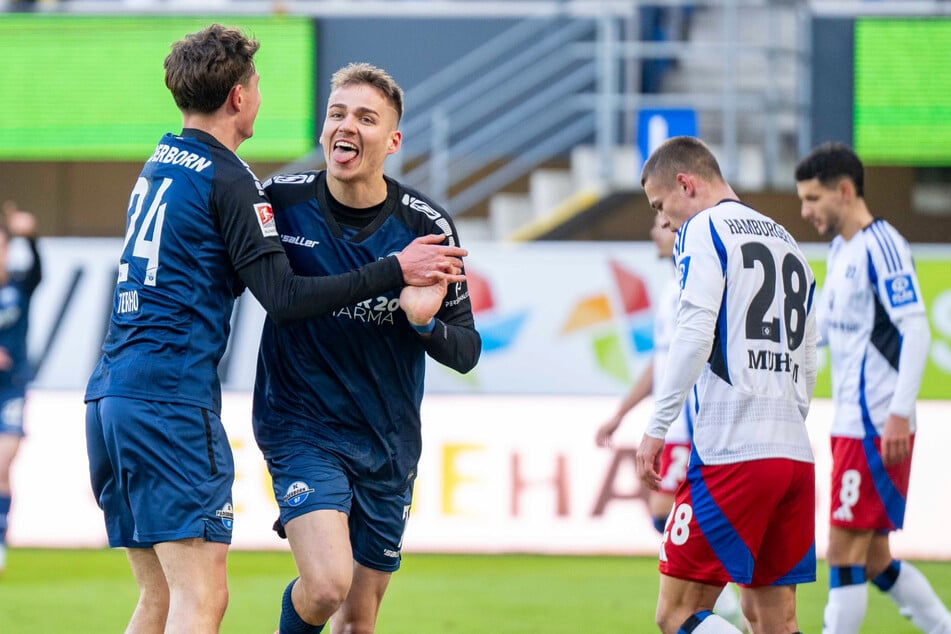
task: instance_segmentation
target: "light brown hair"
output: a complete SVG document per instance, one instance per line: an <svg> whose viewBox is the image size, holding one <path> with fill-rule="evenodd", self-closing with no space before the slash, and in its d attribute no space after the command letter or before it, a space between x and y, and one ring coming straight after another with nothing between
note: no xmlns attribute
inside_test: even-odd
<svg viewBox="0 0 951 634"><path fill-rule="evenodd" d="M712 181L722 181L723 179L718 162L706 144L698 138L689 136L677 136L666 140L652 152L650 156L644 164L641 175L641 181L642 187L649 178L665 183L672 182L678 173L687 173L694 174L705 180Z"/></svg>
<svg viewBox="0 0 951 634"><path fill-rule="evenodd" d="M210 113L222 106L235 84L245 84L255 72L253 57L261 45L255 40L247 37L239 29L226 27L216 23L198 32L190 34L172 45L170 54L164 59L165 82L172 94L179 109L185 112Z"/></svg>
<svg viewBox="0 0 951 634"><path fill-rule="evenodd" d="M330 87L332 92L343 86L353 84L366 84L372 86L381 92L389 103L396 111L398 116L397 123L401 119L403 112L403 91L387 72L368 63L351 63L332 74Z"/></svg>

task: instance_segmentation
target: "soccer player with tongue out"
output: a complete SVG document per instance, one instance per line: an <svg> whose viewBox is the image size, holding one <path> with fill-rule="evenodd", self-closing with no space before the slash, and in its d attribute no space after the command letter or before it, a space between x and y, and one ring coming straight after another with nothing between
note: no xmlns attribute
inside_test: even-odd
<svg viewBox="0 0 951 634"><path fill-rule="evenodd" d="M403 533L408 517L421 449L420 415L426 355L464 374L475 366L482 350L465 283L440 282L424 288L404 287L305 321L285 325L267 319L262 335L254 393L253 420L256 439L268 465L281 515L274 529L289 540L299 575L284 589L279 629L282 634L320 632L331 619L333 632L372 632L389 578L399 567ZM363 63L349 65L334 74L321 138L327 170L276 176L264 185L274 207L276 224L293 269L299 274L322 275L345 272L399 251L421 235L442 234L446 246L460 244L451 217L430 198L384 175L384 160L401 146L402 90L385 71Z"/></svg>

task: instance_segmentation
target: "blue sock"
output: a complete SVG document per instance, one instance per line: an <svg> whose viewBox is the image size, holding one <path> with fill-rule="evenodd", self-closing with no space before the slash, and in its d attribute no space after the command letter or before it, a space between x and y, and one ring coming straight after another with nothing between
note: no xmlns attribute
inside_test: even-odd
<svg viewBox="0 0 951 634"><path fill-rule="evenodd" d="M829 581L831 589L852 585L864 584L866 581L864 566L843 566L835 567L829 568Z"/></svg>
<svg viewBox="0 0 951 634"><path fill-rule="evenodd" d="M652 517L653 524L658 533L663 534L666 524L667 520L667 516L662 516L658 517Z"/></svg>
<svg viewBox="0 0 951 634"><path fill-rule="evenodd" d="M305 622L296 611L293 605L291 596L292 588L298 579L296 578L288 584L283 595L279 629L279 634L317 634L323 630L324 625L311 625Z"/></svg>
<svg viewBox="0 0 951 634"><path fill-rule="evenodd" d="M0 495L0 544L6 544L6 537L8 522L8 516L11 506L11 495Z"/></svg>
<svg viewBox="0 0 951 634"><path fill-rule="evenodd" d="M897 560L893 560L885 570L877 576L871 580L874 585L878 587L881 591L886 592L890 590L897 580L900 572L901 563Z"/></svg>
<svg viewBox="0 0 951 634"><path fill-rule="evenodd" d="M683 623L678 631L678 634L690 634L707 618L711 616L714 612L707 610L700 611L692 615Z"/></svg>

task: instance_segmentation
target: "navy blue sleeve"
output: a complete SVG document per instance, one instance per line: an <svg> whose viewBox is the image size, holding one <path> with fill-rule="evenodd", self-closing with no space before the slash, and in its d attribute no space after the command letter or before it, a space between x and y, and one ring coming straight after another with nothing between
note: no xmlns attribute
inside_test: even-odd
<svg viewBox="0 0 951 634"><path fill-rule="evenodd" d="M240 279L251 291L276 323L281 323L318 316L378 295L392 289L401 287L403 282L401 268L395 256L391 256L366 265L359 269L338 275L315 277L296 276L293 272L284 251L265 255L253 261L238 271Z"/></svg>
<svg viewBox="0 0 951 634"><path fill-rule="evenodd" d="M465 282L449 284L443 304L436 316L437 321L434 329L428 337L422 336L425 352L436 361L461 373L467 373L475 367L480 357L482 344L481 337L475 328L468 288ZM458 234L450 217L446 215L441 221L442 227L433 227L433 232L440 231L454 237L454 242L458 245ZM450 243L448 237L444 244Z"/></svg>
<svg viewBox="0 0 951 634"><path fill-rule="evenodd" d="M403 285L402 271L396 257L389 257L354 271L332 276L308 277L295 275L278 236L271 206L262 189L247 174L233 173L230 178L217 180L213 195L219 229L240 280L254 295L273 319L279 323L313 317L359 302Z"/></svg>

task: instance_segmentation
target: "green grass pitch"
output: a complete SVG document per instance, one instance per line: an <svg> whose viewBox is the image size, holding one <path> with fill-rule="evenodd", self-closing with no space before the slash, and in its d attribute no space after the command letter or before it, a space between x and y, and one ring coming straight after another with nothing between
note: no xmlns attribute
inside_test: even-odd
<svg viewBox="0 0 951 634"><path fill-rule="evenodd" d="M402 569L395 574L383 603L377 630L382 634L566 633L606 634L652 632L657 586L656 560L652 558L544 556L427 555L410 553L404 556ZM123 552L111 550L60 550L12 549L8 554L7 570L0 582L0 633L63 632L73 634L121 632L138 596ZM269 633L276 629L280 593L295 573L290 553L232 551L229 556L230 603L221 630L224 634ZM900 634L917 632L882 594L870 586L868 611L863 632ZM819 564L819 581L798 588L798 612L801 629L807 633L819 633L827 583L824 561ZM946 604L951 606L951 562L916 562Z"/></svg>

